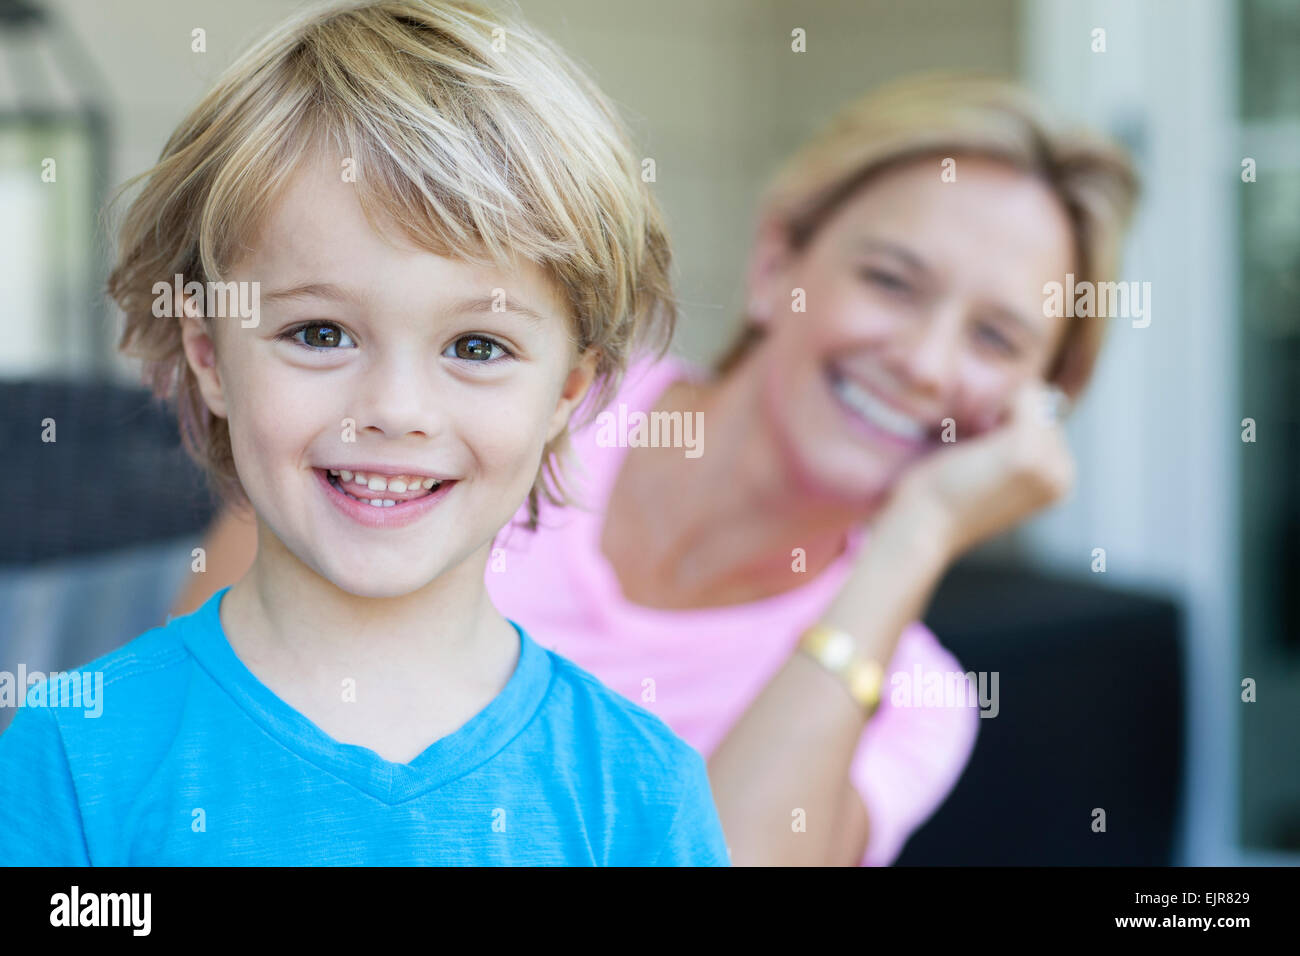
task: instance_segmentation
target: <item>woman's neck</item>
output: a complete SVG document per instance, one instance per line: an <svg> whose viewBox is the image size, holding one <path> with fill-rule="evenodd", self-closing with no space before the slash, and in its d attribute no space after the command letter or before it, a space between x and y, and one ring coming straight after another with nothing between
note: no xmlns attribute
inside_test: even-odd
<svg viewBox="0 0 1300 956"><path fill-rule="evenodd" d="M751 362L719 380L699 385L677 382L661 395L655 410L702 411L706 453L690 460L673 448L629 448L609 499L600 547L617 573L626 597L635 603L671 610L745 603L792 590L826 568L842 552L846 533L870 513L845 507L843 502L818 497L801 486L759 413L761 383ZM804 551L806 572L798 575L793 568L796 547Z"/></svg>

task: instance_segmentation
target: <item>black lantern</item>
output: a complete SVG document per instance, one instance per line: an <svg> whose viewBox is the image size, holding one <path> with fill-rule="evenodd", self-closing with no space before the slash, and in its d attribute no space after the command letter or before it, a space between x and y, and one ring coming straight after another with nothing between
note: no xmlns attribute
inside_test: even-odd
<svg viewBox="0 0 1300 956"><path fill-rule="evenodd" d="M107 374L111 352L106 303L102 290L105 255L99 231L99 213L107 193L109 139L107 115L101 97L105 87L72 32L32 0L0 0L0 292L5 306L5 343L0 349L0 374L8 377L57 376L98 377Z"/></svg>

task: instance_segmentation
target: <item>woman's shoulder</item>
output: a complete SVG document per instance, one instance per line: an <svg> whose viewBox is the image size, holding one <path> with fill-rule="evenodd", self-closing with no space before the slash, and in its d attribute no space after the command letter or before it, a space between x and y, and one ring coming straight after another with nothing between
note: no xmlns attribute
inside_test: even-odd
<svg viewBox="0 0 1300 956"><path fill-rule="evenodd" d="M632 355L618 382L615 391L600 408L586 405L574 418L581 423L574 431L572 437L579 473L594 478L600 487L605 487L602 479L611 480L622 460L622 454L610 454L612 450L621 451L639 442L637 421L652 410L669 387L681 380L696 382L709 377L707 369L672 353L661 355L644 351Z"/></svg>
<svg viewBox="0 0 1300 956"><path fill-rule="evenodd" d="M639 351L630 358L612 404L625 403L630 410L649 410L672 384L684 380L694 383L707 380L711 374L708 368L672 352L660 355L652 351Z"/></svg>

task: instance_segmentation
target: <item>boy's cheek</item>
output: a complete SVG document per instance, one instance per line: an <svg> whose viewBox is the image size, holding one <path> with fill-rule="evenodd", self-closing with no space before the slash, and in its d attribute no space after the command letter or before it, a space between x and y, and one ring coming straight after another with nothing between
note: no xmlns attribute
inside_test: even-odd
<svg viewBox="0 0 1300 956"><path fill-rule="evenodd" d="M544 437L535 431L520 427L517 421L509 424L503 422L495 434L495 438L488 443L480 442L475 457L483 468L497 471L501 474L510 474L536 467L540 460Z"/></svg>

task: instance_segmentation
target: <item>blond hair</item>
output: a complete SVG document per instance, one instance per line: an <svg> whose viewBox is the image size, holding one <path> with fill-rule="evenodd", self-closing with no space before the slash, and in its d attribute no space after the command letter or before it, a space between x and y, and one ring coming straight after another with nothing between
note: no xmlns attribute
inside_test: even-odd
<svg viewBox="0 0 1300 956"><path fill-rule="evenodd" d="M1011 82L989 77L940 73L901 80L861 97L837 113L826 127L789 159L767 187L760 201L760 219L781 225L792 250L803 250L819 227L843 203L884 170L922 158L973 155L998 159L1042 180L1062 203L1072 228L1078 280L1107 281L1118 267L1121 241L1133 213L1140 185L1130 159L1120 147L1087 131L1058 129L1035 98ZM1090 379L1104 336L1106 320L1074 318L1068 327L1046 376L1074 399ZM740 363L764 335L762 327L749 321L715 362L715 371L724 375Z"/></svg>
<svg viewBox="0 0 1300 956"><path fill-rule="evenodd" d="M143 360L143 377L160 397L174 400L185 446L207 472L221 498L236 504L248 503L235 471L227 422L208 411L183 352L179 322L153 317L154 284L178 273L200 282L218 281L236 263L296 168L326 142L356 162L358 198L371 226L395 225L420 247L448 257L509 268L516 254L540 265L563 293L578 354L592 347L598 355L595 379L573 430L587 423L616 392L632 349L651 344L666 352L676 320L666 227L616 110L588 77L548 39L522 23L465 0L377 0L300 13L236 60L170 137L156 166L121 186L114 201L139 180L148 180L124 217L107 291L126 315L119 348ZM561 462L570 445L568 428L547 445L527 501L530 527L536 527L540 496L558 505L569 504Z"/></svg>

